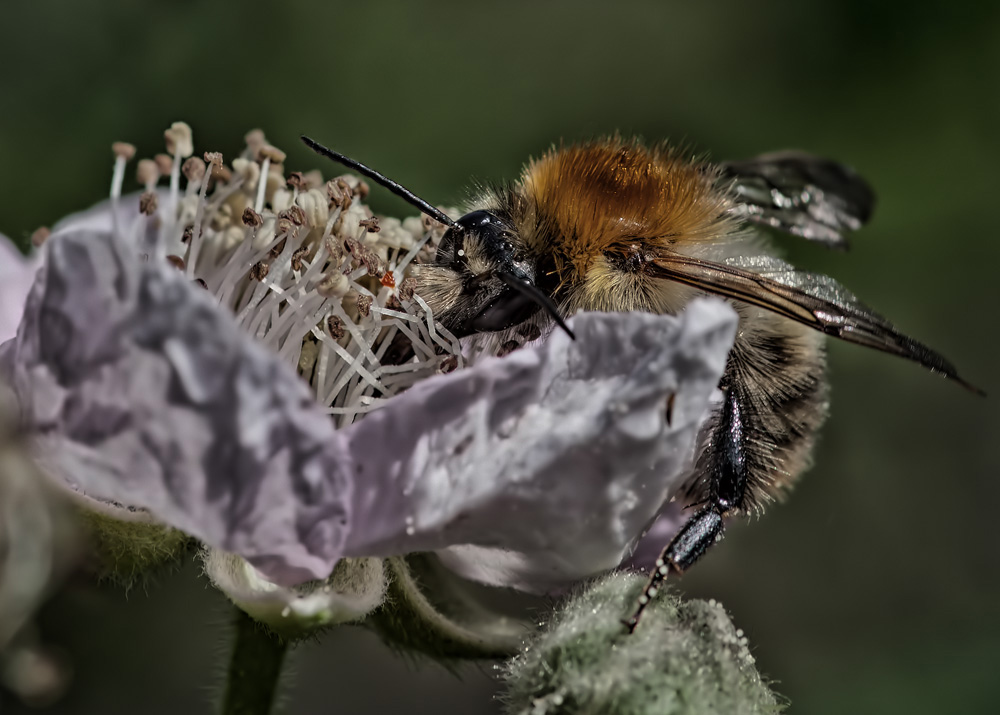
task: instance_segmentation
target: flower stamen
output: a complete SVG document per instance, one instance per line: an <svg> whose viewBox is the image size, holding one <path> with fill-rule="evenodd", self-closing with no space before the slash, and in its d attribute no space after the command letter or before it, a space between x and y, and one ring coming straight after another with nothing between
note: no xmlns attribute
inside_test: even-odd
<svg viewBox="0 0 1000 715"><path fill-rule="evenodd" d="M440 239L441 227L416 218L379 220L363 203L367 186L348 174L325 181L318 171L284 174L285 153L268 144L260 130L246 134L247 147L228 169L217 151L195 156L191 128L179 121L164 132L167 153L139 161L135 177L144 190L138 209L145 219L130 223L113 211L113 232L153 259L169 262L208 291L242 329L275 352L281 360L294 366L338 426L347 426L422 379L440 372L443 362L464 365L458 340L436 324L428 304L413 292L415 281L408 273L413 265L433 257L433 242ZM125 164L136 152L129 144L115 144L116 163L111 188L112 203L121 204ZM169 175L169 189L157 191L157 182ZM181 174L188 180L182 192Z"/></svg>

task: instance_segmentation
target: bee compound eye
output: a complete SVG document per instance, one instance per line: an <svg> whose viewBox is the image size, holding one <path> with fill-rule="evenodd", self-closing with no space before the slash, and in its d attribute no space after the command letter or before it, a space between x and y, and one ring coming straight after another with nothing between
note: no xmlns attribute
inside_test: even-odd
<svg viewBox="0 0 1000 715"><path fill-rule="evenodd" d="M485 210L477 210L466 214L460 218L446 231L439 245L436 260L440 264L466 264L465 250L469 239L473 240L485 260L507 264L513 255L514 245L510 239L511 231L495 214Z"/></svg>
<svg viewBox="0 0 1000 715"><path fill-rule="evenodd" d="M446 231L439 244L436 255L436 263L443 264L449 265L457 263L464 263L464 250L465 229L454 226Z"/></svg>

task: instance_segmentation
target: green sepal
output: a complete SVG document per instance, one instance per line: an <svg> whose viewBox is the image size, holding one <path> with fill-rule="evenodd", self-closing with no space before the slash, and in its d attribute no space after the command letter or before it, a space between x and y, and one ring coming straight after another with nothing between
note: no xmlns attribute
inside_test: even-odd
<svg viewBox="0 0 1000 715"><path fill-rule="evenodd" d="M385 604L368 618L367 623L390 645L403 651L423 654L442 662L460 659L495 659L506 658L517 652L524 638L534 625L527 617L523 596L504 589L494 589L465 581L447 571L431 555L416 554L405 557L387 558L386 565L390 578Z"/></svg>

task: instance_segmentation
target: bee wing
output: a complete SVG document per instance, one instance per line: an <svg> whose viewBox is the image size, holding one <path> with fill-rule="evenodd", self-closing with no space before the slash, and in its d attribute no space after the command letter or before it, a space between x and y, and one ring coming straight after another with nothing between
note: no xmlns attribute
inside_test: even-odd
<svg viewBox="0 0 1000 715"><path fill-rule="evenodd" d="M798 270L782 260L767 256L733 258L721 263L673 254L662 254L645 267L651 275L692 286L710 293L734 299L772 311L829 335L912 360L959 383L971 391L985 393L958 376L956 368L946 359L928 347L899 332L889 321L866 306L848 290L828 276Z"/></svg>
<svg viewBox="0 0 1000 715"><path fill-rule="evenodd" d="M746 220L825 244L830 247L846 249L848 244L844 234L858 229L870 219L874 206L875 198L871 187L850 168L835 162L803 153L790 151L767 154L747 160L721 163L723 181L730 180L729 190L736 201L735 212Z"/></svg>

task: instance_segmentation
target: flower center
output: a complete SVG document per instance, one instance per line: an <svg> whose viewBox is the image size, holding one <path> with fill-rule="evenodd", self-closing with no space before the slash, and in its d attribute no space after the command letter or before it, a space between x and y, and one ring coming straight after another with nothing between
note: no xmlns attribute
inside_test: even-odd
<svg viewBox="0 0 1000 715"><path fill-rule="evenodd" d="M114 230L152 259L170 262L232 312L238 325L273 350L307 380L338 426L346 426L424 377L462 366L459 341L435 323L430 307L415 292L410 266L431 259L445 227L421 218L377 220L363 203L369 187L349 174L325 182L318 171L284 174L285 153L267 144L261 131L248 133L246 149L227 167L217 152L195 158L190 127L177 122L165 133L169 154L139 161L137 179L145 187L135 216L121 209L125 166L135 153L134 146L115 144L116 161L111 190ZM163 178L169 178L169 189L156 189Z"/></svg>

